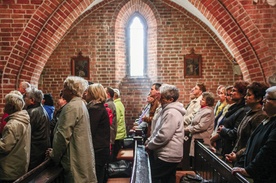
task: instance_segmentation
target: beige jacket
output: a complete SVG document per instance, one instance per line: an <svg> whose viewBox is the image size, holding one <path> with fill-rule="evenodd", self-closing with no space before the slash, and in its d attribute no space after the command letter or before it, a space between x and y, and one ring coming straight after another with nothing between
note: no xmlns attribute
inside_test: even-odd
<svg viewBox="0 0 276 183"><path fill-rule="evenodd" d="M191 124L191 122L193 119L195 115L199 110L201 108L200 104L201 98L202 100L202 95L199 96L199 97L192 100L190 102L185 115L184 116L184 127L185 127Z"/></svg>
<svg viewBox="0 0 276 183"><path fill-rule="evenodd" d="M6 118L7 123L3 130L3 136L0 140L0 180L15 180L26 173L28 169L30 159L31 129L30 122L30 118L26 110L22 110L14 113L10 115Z"/></svg>
<svg viewBox="0 0 276 183"><path fill-rule="evenodd" d="M53 146L53 150L50 155L50 156L58 165L60 162L64 169L65 179L65 183L85 183L93 183L97 182L95 170L95 161L94 152L90 127L89 115L86 106L80 97L75 97L64 107L59 117L54 133Z"/></svg>
<svg viewBox="0 0 276 183"><path fill-rule="evenodd" d="M198 112L195 116L191 123L187 128L188 128L190 133L192 134L192 138L190 147L190 151L189 155L192 156L194 156L194 140L197 139L203 139L204 143L204 145L211 146L210 142L210 138L214 127L214 121L215 117L214 116L214 112L213 107L206 106L206 107L200 109Z"/></svg>

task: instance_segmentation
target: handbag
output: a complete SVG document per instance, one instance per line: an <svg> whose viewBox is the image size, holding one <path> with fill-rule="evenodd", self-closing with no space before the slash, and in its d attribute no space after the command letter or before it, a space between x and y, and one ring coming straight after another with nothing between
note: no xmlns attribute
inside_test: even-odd
<svg viewBox="0 0 276 183"><path fill-rule="evenodd" d="M108 171L108 177L111 178L129 177L131 177L132 169L132 162L124 160L119 160L121 161L116 161L108 164L107 173Z"/></svg>
<svg viewBox="0 0 276 183"><path fill-rule="evenodd" d="M194 175L189 174L182 176L180 180L180 183L205 183L206 181L199 175Z"/></svg>

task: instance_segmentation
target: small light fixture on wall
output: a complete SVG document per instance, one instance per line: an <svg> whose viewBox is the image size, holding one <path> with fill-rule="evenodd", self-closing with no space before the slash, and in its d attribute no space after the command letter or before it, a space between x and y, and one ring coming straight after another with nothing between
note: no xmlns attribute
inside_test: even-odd
<svg viewBox="0 0 276 183"><path fill-rule="evenodd" d="M235 75L242 75L242 73L240 67L234 57L232 61L233 65L232 66L234 76Z"/></svg>
<svg viewBox="0 0 276 183"><path fill-rule="evenodd" d="M276 4L276 0L253 0L253 2L254 4L267 2L270 6L275 6Z"/></svg>

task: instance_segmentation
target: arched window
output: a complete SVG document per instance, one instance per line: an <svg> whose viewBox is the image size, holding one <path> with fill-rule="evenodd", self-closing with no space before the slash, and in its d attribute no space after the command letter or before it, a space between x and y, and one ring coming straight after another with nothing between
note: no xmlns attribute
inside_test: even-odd
<svg viewBox="0 0 276 183"><path fill-rule="evenodd" d="M147 75L147 25L145 19L138 13L134 13L130 18L127 24L126 31L126 40L127 62L127 72L128 76L142 77Z"/></svg>

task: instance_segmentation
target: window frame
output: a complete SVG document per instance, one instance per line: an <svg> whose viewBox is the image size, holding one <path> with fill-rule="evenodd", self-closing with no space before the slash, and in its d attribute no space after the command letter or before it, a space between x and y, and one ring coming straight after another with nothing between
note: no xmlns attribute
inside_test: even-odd
<svg viewBox="0 0 276 183"><path fill-rule="evenodd" d="M148 59L147 61L148 55L147 49L148 47L148 34L147 36L148 31L148 27L146 19L140 14L141 13L136 12L135 13L131 15L126 25L125 29L126 47L126 66L127 76L130 77L146 77L147 75L147 71L148 65L147 67ZM134 18L135 18L138 17L143 25L144 29L143 28L144 34L144 44L143 48L144 54L144 60L143 75L141 76L131 76L130 69L131 69L130 56L130 27L133 22Z"/></svg>

